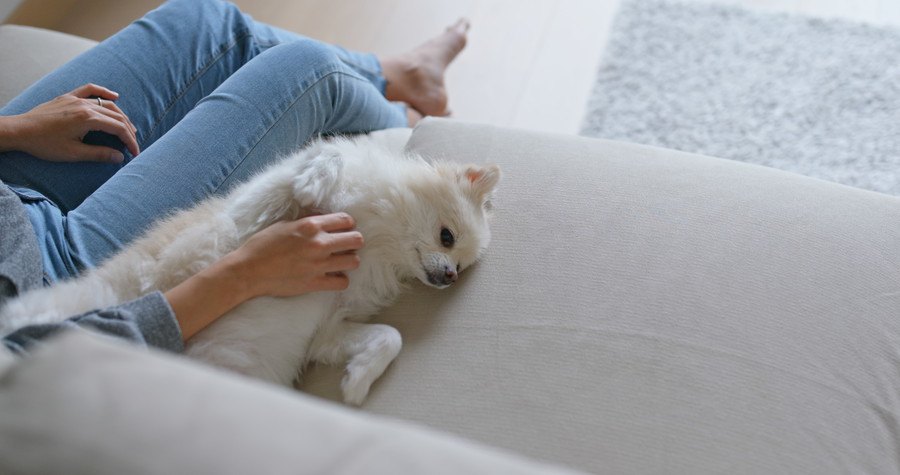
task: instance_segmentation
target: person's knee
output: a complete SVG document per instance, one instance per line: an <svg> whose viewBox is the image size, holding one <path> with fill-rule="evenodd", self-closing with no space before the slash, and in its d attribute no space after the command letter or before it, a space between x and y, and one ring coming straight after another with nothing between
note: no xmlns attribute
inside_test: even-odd
<svg viewBox="0 0 900 475"><path fill-rule="evenodd" d="M296 68L305 71L335 71L345 67L335 51L329 46L318 41L304 38L299 40L280 44L269 49L266 53L270 59L279 64Z"/></svg>
<svg viewBox="0 0 900 475"><path fill-rule="evenodd" d="M156 18L178 19L179 23L192 22L198 22L200 26L194 26L191 28L202 28L204 23L218 26L227 25L232 28L247 29L245 19L238 7L233 4L220 0L168 0L156 10L152 11L149 15Z"/></svg>
<svg viewBox="0 0 900 475"><path fill-rule="evenodd" d="M220 0L168 0L159 7L161 9L176 9L182 13L205 14L220 10L237 10L236 6L230 3Z"/></svg>

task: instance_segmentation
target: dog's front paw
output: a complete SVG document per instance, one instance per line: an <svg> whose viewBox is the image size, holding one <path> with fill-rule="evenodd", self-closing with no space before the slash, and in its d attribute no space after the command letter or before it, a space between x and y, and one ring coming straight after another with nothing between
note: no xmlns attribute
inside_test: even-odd
<svg viewBox="0 0 900 475"><path fill-rule="evenodd" d="M321 348L334 348L334 343L339 341L338 348L353 352L346 367L346 372L341 384L344 400L347 404L356 405L361 405L370 391L370 387L383 373L399 352L402 345L401 335L397 330L387 325L379 324L365 324L344 322L339 328L340 330Z"/></svg>
<svg viewBox="0 0 900 475"><path fill-rule="evenodd" d="M378 375L371 377L368 373L367 369L363 367L353 367L351 364L347 369L341 383L344 402L349 405L360 406L364 401L369 392L372 384Z"/></svg>

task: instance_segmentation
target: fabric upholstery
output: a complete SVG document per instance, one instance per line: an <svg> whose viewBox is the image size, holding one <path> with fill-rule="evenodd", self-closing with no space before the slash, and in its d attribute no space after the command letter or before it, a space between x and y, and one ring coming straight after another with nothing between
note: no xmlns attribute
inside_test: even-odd
<svg viewBox="0 0 900 475"><path fill-rule="evenodd" d="M0 86L0 105L4 105L30 85L54 69L96 44L94 41L62 33L37 28L15 25L0 25Z"/></svg>
<svg viewBox="0 0 900 475"><path fill-rule="evenodd" d="M538 474L571 473L412 426L369 416L285 389L220 372L161 352L147 351L78 331L51 343L6 371L0 371L0 474L166 475L179 473L223 475L260 473L273 474L319 473L336 474Z"/></svg>

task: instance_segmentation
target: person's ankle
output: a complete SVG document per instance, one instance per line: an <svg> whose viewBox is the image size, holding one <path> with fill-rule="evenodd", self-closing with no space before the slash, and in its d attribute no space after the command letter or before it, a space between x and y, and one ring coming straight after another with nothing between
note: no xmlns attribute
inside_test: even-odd
<svg viewBox="0 0 900 475"><path fill-rule="evenodd" d="M424 116L410 106L406 104L406 110L408 122L408 127L415 127L418 122L424 118Z"/></svg>

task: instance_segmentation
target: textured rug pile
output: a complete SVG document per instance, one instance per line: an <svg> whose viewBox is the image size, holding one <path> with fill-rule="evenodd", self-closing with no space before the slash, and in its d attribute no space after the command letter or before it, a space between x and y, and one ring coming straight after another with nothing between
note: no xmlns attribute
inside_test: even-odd
<svg viewBox="0 0 900 475"><path fill-rule="evenodd" d="M623 0L599 71L582 130L583 135L642 143L759 164L870 190L900 195L900 29L703 3L696 0Z"/></svg>

